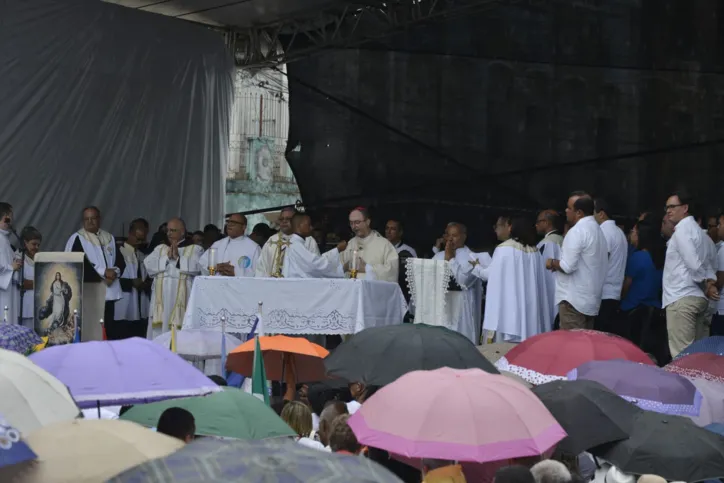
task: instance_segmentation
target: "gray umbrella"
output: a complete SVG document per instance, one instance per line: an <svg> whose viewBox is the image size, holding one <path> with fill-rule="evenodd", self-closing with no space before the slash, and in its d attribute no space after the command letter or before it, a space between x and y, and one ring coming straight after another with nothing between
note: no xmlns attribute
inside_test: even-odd
<svg viewBox="0 0 724 483"><path fill-rule="evenodd" d="M168 456L145 463L121 473L108 482L115 483L158 483L162 482L189 483L205 482L244 483L292 483L301 482L330 483L334 482L355 483L400 483L399 479L384 468L362 457L326 453L300 445L292 440L233 441L201 439Z"/></svg>

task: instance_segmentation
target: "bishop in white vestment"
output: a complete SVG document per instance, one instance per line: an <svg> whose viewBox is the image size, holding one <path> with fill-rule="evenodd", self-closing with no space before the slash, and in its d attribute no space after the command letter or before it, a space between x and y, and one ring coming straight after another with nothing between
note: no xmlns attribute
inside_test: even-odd
<svg viewBox="0 0 724 483"><path fill-rule="evenodd" d="M486 300L483 326L484 330L495 332L496 342L521 342L531 336L552 330L552 322L546 286L547 282L539 250L535 245L535 234L529 220L501 217L496 226L498 238L504 240L494 251L491 265L481 273L487 282ZM499 232L498 227L501 223L505 225L505 234Z"/></svg>
<svg viewBox="0 0 724 483"><path fill-rule="evenodd" d="M340 254L340 259L346 270L356 268L359 274L357 278L363 278L369 280L379 280L397 283L399 271L399 256L393 245L385 238L371 228L371 221L365 209L360 207L352 211L349 216L350 227L356 236L350 240L345 251Z"/></svg>
<svg viewBox="0 0 724 483"><path fill-rule="evenodd" d="M172 324L178 328L182 326L186 308L195 276L201 273L199 261L204 249L198 245L184 243L186 231L184 222L179 219L173 219L168 222L167 241L157 246L150 255L145 258L143 262L149 276L153 278L149 324L147 332L147 338L152 339L171 329Z"/></svg>
<svg viewBox="0 0 724 483"><path fill-rule="evenodd" d="M65 247L65 252L84 252L89 261L93 266L100 277L104 279L106 287L104 321L107 337L112 340L116 338L114 305L116 301L120 299L122 293L118 279L121 271L116 264L116 242L114 236L101 229L101 211L96 207L89 207L83 210L83 228L70 236Z"/></svg>
<svg viewBox="0 0 724 483"><path fill-rule="evenodd" d="M286 249L289 245L292 234L291 221L296 211L293 207L286 207L281 211L279 219L280 231L268 239L262 249L255 272L255 277L278 277L283 275L283 269ZM320 254L319 248L315 240L312 236L307 236L303 242L308 251L316 255Z"/></svg>
<svg viewBox="0 0 724 483"><path fill-rule="evenodd" d="M290 239L290 244L287 248L282 272L284 278L344 278L344 271L339 257L340 249L347 245L343 242L339 247L321 255L313 253L306 248L305 241L311 234L311 220L307 214L298 213L293 216L292 225L294 233Z"/></svg>
<svg viewBox="0 0 724 483"><path fill-rule="evenodd" d="M467 231L464 225L456 223L450 223L446 230L446 243L445 250L438 253L432 258L436 260L447 260L455 282L459 286L458 290L449 290L448 295L452 295L451 302L457 304L455 319L452 325L460 333L469 339L476 345L480 338L479 332L482 308L482 281L473 274L473 265L472 261L476 256L465 244L467 235Z"/></svg>
<svg viewBox="0 0 724 483"><path fill-rule="evenodd" d="M232 214L227 221L227 232L228 236L214 243L202 256L200 260L201 270L204 275L209 275L209 268L212 261L212 250L215 258L217 274L222 276L245 277L254 277L256 268L260 254L260 247L253 241L244 235L247 225L246 216L239 214Z"/></svg>
<svg viewBox="0 0 724 483"><path fill-rule="evenodd" d="M12 233L10 228L13 218L13 209L11 205L0 201L0 310L3 310L2 321L15 324L19 322L18 314L20 299L20 294L16 272L22 268L22 259L16 259L11 242Z"/></svg>
<svg viewBox="0 0 724 483"><path fill-rule="evenodd" d="M131 222L127 239L119 250L124 262L123 270L119 279L122 291L122 297L115 305L115 319L121 333L121 338L140 337L146 337L150 302L149 297L146 291L148 275L143 263L144 255L137 248L146 242L149 227L145 220L138 219Z"/></svg>
<svg viewBox="0 0 724 483"><path fill-rule="evenodd" d="M559 214L554 210L550 209L539 212L536 222L536 232L544 238L536 245L541 254L541 260L546 276L546 287L549 303L549 309L551 313L551 320L554 320L558 314L558 307L555 301L556 273L545 269L547 260L550 259L560 260L562 252L561 249L563 242L563 237L556 228L559 224Z"/></svg>

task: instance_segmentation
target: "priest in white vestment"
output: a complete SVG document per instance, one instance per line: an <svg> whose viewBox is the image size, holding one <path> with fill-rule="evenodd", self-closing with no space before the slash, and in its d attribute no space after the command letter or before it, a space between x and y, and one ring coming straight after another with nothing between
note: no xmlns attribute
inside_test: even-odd
<svg viewBox="0 0 724 483"><path fill-rule="evenodd" d="M123 270L119 279L122 291L122 297L115 305L115 315L116 323L120 332L120 338L141 337L146 337L147 330L150 300L146 291L148 278L147 272L143 263L144 255L138 248L145 243L149 229L148 221L141 219L136 219L131 222L127 239L119 250L124 262Z"/></svg>
<svg viewBox="0 0 724 483"><path fill-rule="evenodd" d="M483 280L488 280L483 328L494 333L496 342L506 342L519 343L530 337L553 329L546 287L547 282L540 254L535 244L536 239L532 221L522 218L513 219L501 215L495 226L496 235L502 243L495 249L490 266L479 274Z"/></svg>
<svg viewBox="0 0 724 483"><path fill-rule="evenodd" d="M209 268L212 261L212 251L215 251L216 274L221 276L240 277L254 277L261 251L257 243L246 236L247 220L243 214L233 214L227 218L226 226L227 236L216 242L202 255L200 262L202 275L210 275Z"/></svg>
<svg viewBox="0 0 724 483"><path fill-rule="evenodd" d="M417 253L414 248L404 243L402 238L404 234L404 229L401 221L393 219L387 221L385 228L385 236L389 242L393 245L399 255L400 254L407 251L406 258L412 257L413 258L417 258Z"/></svg>
<svg viewBox="0 0 724 483"><path fill-rule="evenodd" d="M452 323L453 328L477 345L480 338L480 326L482 307L482 283L479 277L473 274L475 254L466 246L467 230L464 225L457 223L450 223L446 229L446 236L445 249L434 256L434 260L447 260L455 282L457 286L447 292L453 297L448 302L457 304L455 319Z"/></svg>
<svg viewBox="0 0 724 483"><path fill-rule="evenodd" d="M371 228L371 220L365 208L359 207L351 211L349 218L350 227L356 236L350 240L345 251L340 254L340 258L346 272L354 268L358 271L358 278L363 278L367 280L379 280L397 283L399 271L399 256L393 245L385 238Z"/></svg>
<svg viewBox="0 0 724 483"><path fill-rule="evenodd" d="M552 259L559 260L561 257L561 249L563 242L563 237L559 232L557 228L560 223L560 216L555 210L549 209L539 213L536 222L536 230L539 236L543 237L537 246L541 254L541 261L545 269L547 260ZM558 307L555 301L556 272L545 270L547 280L546 286L549 302L549 308L551 312L552 320L554 320L558 314Z"/></svg>
<svg viewBox="0 0 724 483"><path fill-rule="evenodd" d="M145 258L143 262L149 276L153 278L149 324L146 336L151 340L170 330L172 324L181 329L194 278L201 273L199 260L203 252L203 248L193 244L185 242L186 232L185 223L179 217L169 221L167 227L167 240L155 248L152 253Z"/></svg>
<svg viewBox="0 0 724 483"><path fill-rule="evenodd" d="M346 246L346 242L342 242L337 247L323 255L319 255L311 252L306 248L305 241L311 235L312 229L310 216L302 213L296 213L292 220L292 228L294 233L290 239L290 244L287 248L282 273L284 278L344 278L344 273L339 255Z"/></svg>
<svg viewBox="0 0 724 483"><path fill-rule="evenodd" d="M89 261L93 266L98 274L105 282L106 287L104 315L104 323L108 339L113 340L117 339L114 304L121 298L122 293L118 279L121 271L116 264L116 242L114 236L101 229L101 212L97 207L91 206L83 209L83 228L71 235L66 244L65 252L84 252Z"/></svg>
<svg viewBox="0 0 724 483"><path fill-rule="evenodd" d="M280 213L279 222L280 231L276 234L269 238L262 248L258 263L256 267L256 277L279 277L283 276L283 268L286 248L289 246L291 237L293 233L291 225L291 221L296 211L293 207L284 207ZM304 243L305 247L312 253L318 255L320 254L319 248L313 236L306 236Z"/></svg>
<svg viewBox="0 0 724 483"><path fill-rule="evenodd" d="M0 310L4 310L2 321L17 324L19 320L18 314L20 301L20 292L18 284L16 272L20 270L23 264L22 258L16 257L12 245L11 237L13 237L11 229L14 214L12 206L8 203L0 202Z"/></svg>
<svg viewBox="0 0 724 483"><path fill-rule="evenodd" d="M22 320L22 325L31 329L35 329L34 302L34 257L40 249L42 238L41 233L35 228L31 226L26 226L22 231L20 235L25 246L23 269Z"/></svg>

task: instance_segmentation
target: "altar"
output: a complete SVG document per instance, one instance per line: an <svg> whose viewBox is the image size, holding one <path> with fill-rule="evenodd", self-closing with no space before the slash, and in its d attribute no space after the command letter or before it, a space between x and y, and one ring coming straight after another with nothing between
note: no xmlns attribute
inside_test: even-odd
<svg viewBox="0 0 724 483"><path fill-rule="evenodd" d="M237 278L213 276L195 277L184 318L183 329L204 329L221 330L221 318L225 317L226 331L234 333L250 333L255 322L259 302L263 303L263 325L265 334L305 335L309 334L330 335L354 334L368 328L402 323L407 307L403 294L398 284L389 282L346 279Z"/></svg>

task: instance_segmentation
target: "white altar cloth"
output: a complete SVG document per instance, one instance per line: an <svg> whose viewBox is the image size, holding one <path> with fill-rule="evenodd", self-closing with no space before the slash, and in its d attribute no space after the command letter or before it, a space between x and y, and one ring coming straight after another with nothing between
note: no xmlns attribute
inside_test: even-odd
<svg viewBox="0 0 724 483"><path fill-rule="evenodd" d="M197 276L194 281L183 324L183 329L212 329L221 330L221 317L226 317L226 331L232 333L248 333L252 329L258 309L258 302L263 302L263 324L265 334L313 334L334 335L353 334L368 328L402 323L407 306L399 285L392 282L342 279L300 279L207 277Z"/></svg>

